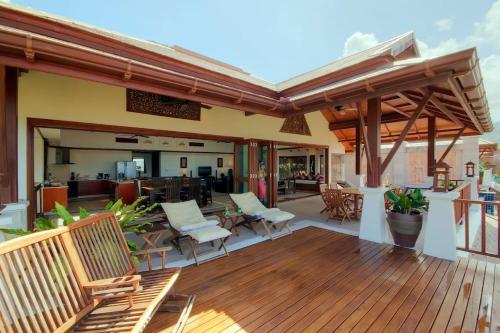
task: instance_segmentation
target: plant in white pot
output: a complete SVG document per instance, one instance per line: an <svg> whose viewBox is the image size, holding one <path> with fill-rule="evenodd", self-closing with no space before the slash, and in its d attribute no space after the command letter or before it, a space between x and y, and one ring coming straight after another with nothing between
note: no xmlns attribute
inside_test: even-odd
<svg viewBox="0 0 500 333"><path fill-rule="evenodd" d="M428 204L418 188L407 194L403 193L397 194L391 191L386 192L387 197L392 203L387 213L387 221L395 244L399 246L413 248L417 240L421 230L423 221L423 211L427 210Z"/></svg>

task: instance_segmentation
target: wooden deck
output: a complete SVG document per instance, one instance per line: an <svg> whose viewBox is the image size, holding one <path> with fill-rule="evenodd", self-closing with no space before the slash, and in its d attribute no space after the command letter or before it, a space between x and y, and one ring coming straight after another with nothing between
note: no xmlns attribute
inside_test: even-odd
<svg viewBox="0 0 500 333"><path fill-rule="evenodd" d="M471 259L461 259L455 263L425 256L416 252L368 242L349 236L316 228L307 228L273 242L269 241L231 253L229 257L201 265L184 269L177 285L177 291L197 294L197 299L185 332L299 332L365 331L404 332L500 332L500 266ZM158 312L148 327L148 332L168 332L175 318L172 314Z"/></svg>

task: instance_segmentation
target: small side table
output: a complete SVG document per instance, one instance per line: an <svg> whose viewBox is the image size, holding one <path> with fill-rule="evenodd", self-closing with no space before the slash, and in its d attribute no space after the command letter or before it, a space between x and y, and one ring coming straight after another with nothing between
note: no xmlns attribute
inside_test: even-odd
<svg viewBox="0 0 500 333"><path fill-rule="evenodd" d="M239 237L240 233L239 234L238 224L239 220L243 215L242 213L234 212L227 216L225 216L223 212L221 213L220 213L219 217L221 221L222 226L223 228L228 221L232 222L231 223L231 226L230 231L234 233Z"/></svg>
<svg viewBox="0 0 500 333"><path fill-rule="evenodd" d="M145 242L142 247L141 250L145 250L157 248L157 243L161 237L165 234L168 229L167 227L160 223L154 223L152 226L146 227L146 232L137 235L142 238Z"/></svg>

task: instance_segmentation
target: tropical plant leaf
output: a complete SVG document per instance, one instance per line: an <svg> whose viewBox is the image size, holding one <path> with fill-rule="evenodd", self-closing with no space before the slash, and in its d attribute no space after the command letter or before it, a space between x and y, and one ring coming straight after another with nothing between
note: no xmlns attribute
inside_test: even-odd
<svg viewBox="0 0 500 333"><path fill-rule="evenodd" d="M66 208L56 201L55 204L55 210L57 214L63 221L64 225L68 225L74 222L75 221L71 213L68 212Z"/></svg>
<svg viewBox="0 0 500 333"><path fill-rule="evenodd" d="M80 219L82 219L86 218L90 216L90 213L84 208L80 207L79 209L79 213Z"/></svg>
<svg viewBox="0 0 500 333"><path fill-rule="evenodd" d="M57 228L57 221L55 220L51 220L41 217L37 218L36 217L34 229L36 231L40 231L49 230Z"/></svg>
<svg viewBox="0 0 500 333"><path fill-rule="evenodd" d="M21 236L27 235L33 233L31 232L26 230L20 229L14 229L4 228L0 228L0 231L6 234L16 235Z"/></svg>

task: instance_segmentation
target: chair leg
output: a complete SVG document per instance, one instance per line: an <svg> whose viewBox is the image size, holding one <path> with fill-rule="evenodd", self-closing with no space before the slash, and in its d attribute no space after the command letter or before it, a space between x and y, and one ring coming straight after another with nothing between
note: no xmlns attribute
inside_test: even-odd
<svg viewBox="0 0 500 333"><path fill-rule="evenodd" d="M198 245L194 243L196 242L192 239L190 239L190 242L192 250L192 255L194 258L197 266L199 266L198 257L197 259L196 246Z"/></svg>
<svg viewBox="0 0 500 333"><path fill-rule="evenodd" d="M226 247L224 239L220 239L221 243L221 246L224 250L226 256L229 256L229 253Z"/></svg>
<svg viewBox="0 0 500 333"><path fill-rule="evenodd" d="M266 231L267 235L268 236L272 239L270 240L273 240L272 234L268 226L267 227L267 222L264 220L261 221Z"/></svg>

